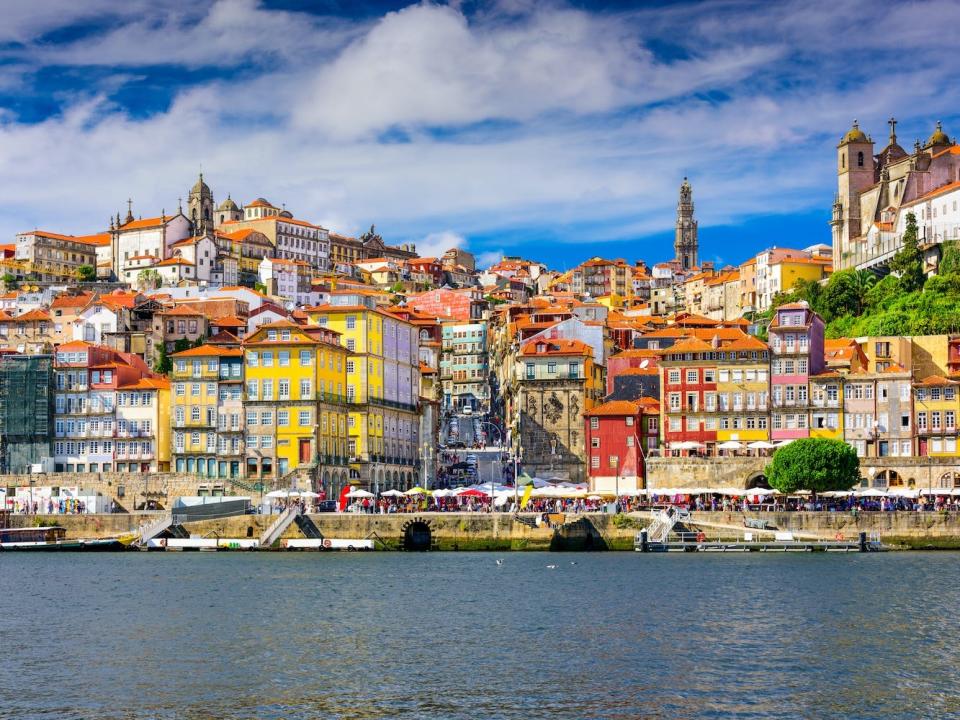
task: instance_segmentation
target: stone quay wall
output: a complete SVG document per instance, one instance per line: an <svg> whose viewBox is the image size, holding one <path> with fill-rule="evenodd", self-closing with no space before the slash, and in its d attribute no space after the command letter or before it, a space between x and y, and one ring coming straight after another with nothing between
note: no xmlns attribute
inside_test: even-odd
<svg viewBox="0 0 960 720"><path fill-rule="evenodd" d="M340 539L374 538L379 549L396 549L401 545L408 522L428 523L435 548L442 550L535 550L632 549L635 533L651 523L650 513L633 513L616 516L596 513L565 516L565 523L556 527L532 527L509 514L463 513L422 513L386 515L329 513L309 516L325 537ZM770 529L789 531L804 539L815 538L832 539L839 533L848 539L855 539L860 532L878 535L887 546L906 549L960 549L960 513L932 512L693 512L689 529L701 529L710 537L732 537L752 530L744 526L744 518L765 519ZM54 524L65 527L69 538L114 537L136 531L140 524L155 519L156 513L93 515L12 516L8 519L13 527ZM233 538L259 537L276 516L264 515L247 515L186 524L185 528L194 536ZM303 537L297 525L291 525L284 534L285 538Z"/></svg>

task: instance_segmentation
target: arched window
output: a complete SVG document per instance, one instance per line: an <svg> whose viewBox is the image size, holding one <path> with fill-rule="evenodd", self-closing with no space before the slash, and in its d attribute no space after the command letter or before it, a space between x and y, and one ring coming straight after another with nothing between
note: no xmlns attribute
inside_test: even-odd
<svg viewBox="0 0 960 720"><path fill-rule="evenodd" d="M842 169L845 168L845 155L841 155L841 167Z"/></svg>
<svg viewBox="0 0 960 720"><path fill-rule="evenodd" d="M864 163L864 154L861 150L859 153L858 151L857 161L858 167L863 167Z"/></svg>

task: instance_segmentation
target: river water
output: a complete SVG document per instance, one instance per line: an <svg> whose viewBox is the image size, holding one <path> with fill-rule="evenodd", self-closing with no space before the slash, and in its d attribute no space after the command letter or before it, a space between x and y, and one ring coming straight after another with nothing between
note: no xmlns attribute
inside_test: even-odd
<svg viewBox="0 0 960 720"><path fill-rule="evenodd" d="M960 555L908 553L853 555L680 555L519 553L347 554L24 554L0 553L0 718L166 719L233 718L854 718L960 718L960 690L954 677L960 662L956 620L960 599Z"/></svg>

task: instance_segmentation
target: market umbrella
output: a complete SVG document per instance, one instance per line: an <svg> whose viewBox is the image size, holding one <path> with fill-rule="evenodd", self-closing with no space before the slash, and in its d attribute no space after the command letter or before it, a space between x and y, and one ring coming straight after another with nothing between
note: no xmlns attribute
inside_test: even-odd
<svg viewBox="0 0 960 720"><path fill-rule="evenodd" d="M302 494L295 490L276 490L270 492L265 495L266 498L270 498L274 499L281 498L300 497Z"/></svg>
<svg viewBox="0 0 960 720"><path fill-rule="evenodd" d="M417 486L410 489L403 493L403 494L407 496L418 495L430 494L430 492L422 487Z"/></svg>
<svg viewBox="0 0 960 720"><path fill-rule="evenodd" d="M300 493L300 497L309 498L319 498L321 494L311 491L304 491Z"/></svg>
<svg viewBox="0 0 960 720"><path fill-rule="evenodd" d="M767 441L761 441L750 442L747 446L750 449L772 449L776 447L775 445Z"/></svg>
<svg viewBox="0 0 960 720"><path fill-rule="evenodd" d="M404 495L403 492L396 489L390 489L381 493L381 496L388 497L399 497Z"/></svg>
<svg viewBox="0 0 960 720"><path fill-rule="evenodd" d="M744 447L742 443L732 440L721 443L717 446L718 449L729 450L736 450L741 449Z"/></svg>
<svg viewBox="0 0 960 720"><path fill-rule="evenodd" d="M371 498L375 497L373 493L367 491L362 489L354 489L347 493L347 497L354 498Z"/></svg>
<svg viewBox="0 0 960 720"><path fill-rule="evenodd" d="M858 497L883 497L887 495L884 491L874 488L868 488L866 489L857 490L854 494Z"/></svg>
<svg viewBox="0 0 960 720"><path fill-rule="evenodd" d="M488 497L488 494L482 491L475 488L470 488L458 493L458 497Z"/></svg>

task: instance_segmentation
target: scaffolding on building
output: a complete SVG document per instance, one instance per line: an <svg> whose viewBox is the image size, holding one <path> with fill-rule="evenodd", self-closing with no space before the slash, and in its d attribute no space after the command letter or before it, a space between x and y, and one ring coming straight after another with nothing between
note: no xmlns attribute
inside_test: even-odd
<svg viewBox="0 0 960 720"><path fill-rule="evenodd" d="M31 466L52 457L52 445L54 404L53 355L36 355L2 354L0 358L0 474L30 472Z"/></svg>

